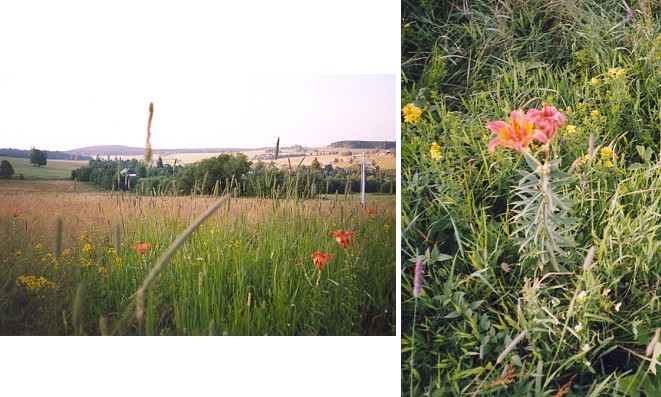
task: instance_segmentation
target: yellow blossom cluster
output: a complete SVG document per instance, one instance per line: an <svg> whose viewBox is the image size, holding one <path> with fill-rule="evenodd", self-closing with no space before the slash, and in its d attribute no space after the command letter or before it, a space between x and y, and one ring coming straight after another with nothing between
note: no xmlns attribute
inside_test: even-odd
<svg viewBox="0 0 661 397"><path fill-rule="evenodd" d="M441 153L441 149L437 142L433 142L430 148L430 152L432 159L436 160L437 161L443 158L442 154Z"/></svg>
<svg viewBox="0 0 661 397"><path fill-rule="evenodd" d="M414 103L408 103L402 110L402 112L404 116L404 121L408 123L414 123L418 121L422 114L422 109L421 109L413 104Z"/></svg>
<svg viewBox="0 0 661 397"><path fill-rule="evenodd" d="M617 160L618 158L617 154L609 147L604 147L600 149L599 154L600 158L596 164L598 166L604 166L605 168L609 168L613 167L613 161Z"/></svg>
<svg viewBox="0 0 661 397"><path fill-rule="evenodd" d="M33 292L37 292L45 288L55 289L59 286L57 283L50 281L43 277L36 278L36 277L31 275L29 276L19 276L19 282L25 285L28 291Z"/></svg>
<svg viewBox="0 0 661 397"><path fill-rule="evenodd" d="M626 71L622 68L610 68L607 73L610 78L614 79L618 79L622 78L626 76Z"/></svg>
<svg viewBox="0 0 661 397"><path fill-rule="evenodd" d="M230 240L229 244L227 245L231 248L239 248L239 241L238 239L236 240Z"/></svg>

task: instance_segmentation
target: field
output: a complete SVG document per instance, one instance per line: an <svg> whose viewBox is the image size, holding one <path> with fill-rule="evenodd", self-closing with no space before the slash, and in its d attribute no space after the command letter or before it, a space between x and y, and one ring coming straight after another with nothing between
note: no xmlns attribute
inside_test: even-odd
<svg viewBox="0 0 661 397"><path fill-rule="evenodd" d="M75 169L88 164L88 161L58 160L47 160L47 165L42 167L38 167L29 164L29 159L25 158L13 158L0 156L0 161L5 160L10 162L14 170L14 178L18 178L21 173L27 180L49 180L68 179L71 175L71 170Z"/></svg>
<svg viewBox="0 0 661 397"><path fill-rule="evenodd" d="M402 243L402 307L401 394L416 396L661 396L661 377L658 373L661 354L661 183L661 3L622 0L423 2L402 2Z"/></svg>
<svg viewBox="0 0 661 397"><path fill-rule="evenodd" d="M40 189L40 182L6 181L0 185L0 313L0 334L16 335L395 335L395 291L396 279L395 196L367 196L367 210L361 206L356 196L319 198L312 200L282 200L230 198L173 251L168 251L189 226L220 199L216 197L154 197L95 192L80 183L73 194L70 181L50 182L48 189ZM349 230L356 232L343 247L330 232ZM158 263L163 266L142 294L137 292ZM314 252L331 255L321 258L321 270L312 260ZM137 313L141 294L144 299L144 313ZM175 252L166 262L162 260L168 252ZM61 235L57 229L57 219L61 221Z"/></svg>

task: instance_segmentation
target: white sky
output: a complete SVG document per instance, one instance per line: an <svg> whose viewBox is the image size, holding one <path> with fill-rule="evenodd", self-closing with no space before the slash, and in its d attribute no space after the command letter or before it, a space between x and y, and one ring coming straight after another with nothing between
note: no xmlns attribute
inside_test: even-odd
<svg viewBox="0 0 661 397"><path fill-rule="evenodd" d="M179 6L170 2L22 2L0 4L0 147L65 150L94 145L145 146L149 102L153 102L152 143L153 148L234 147L244 148L274 146L278 136L282 145L322 146L338 140L395 140L399 116L397 102L399 63L399 2L366 1L312 2L308 1L238 2L246 5L221 6L222 2L179 2Z"/></svg>

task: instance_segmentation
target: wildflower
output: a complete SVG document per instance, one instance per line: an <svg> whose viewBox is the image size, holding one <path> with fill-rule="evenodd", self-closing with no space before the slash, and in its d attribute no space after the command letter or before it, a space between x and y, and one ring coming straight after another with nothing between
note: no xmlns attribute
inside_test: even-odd
<svg viewBox="0 0 661 397"><path fill-rule="evenodd" d="M366 213L371 214L376 214L377 212L377 210L373 208L368 208L364 211L366 211Z"/></svg>
<svg viewBox="0 0 661 397"><path fill-rule="evenodd" d="M583 328L583 324L579 322L574 328L574 329L577 333L581 331Z"/></svg>
<svg viewBox="0 0 661 397"><path fill-rule="evenodd" d="M578 303L580 304L584 303L587 299L587 292L585 291L581 291L578 296L577 299Z"/></svg>
<svg viewBox="0 0 661 397"><path fill-rule="evenodd" d="M384 224L384 232L387 233L389 232L389 226L388 224Z"/></svg>
<svg viewBox="0 0 661 397"><path fill-rule="evenodd" d="M19 256L21 255L21 251L17 249L15 249L12 254L14 256Z"/></svg>
<svg viewBox="0 0 661 397"><path fill-rule="evenodd" d="M11 212L11 216L14 218L16 218L20 216L22 212L15 210Z"/></svg>
<svg viewBox="0 0 661 397"><path fill-rule="evenodd" d="M602 167L602 161L600 160L595 164L600 167L601 165Z"/></svg>
<svg viewBox="0 0 661 397"><path fill-rule="evenodd" d="M546 136L540 131L533 128L538 115L539 111L535 109L530 109L525 115L522 110L512 111L510 117L510 123L503 121L488 122L485 126L496 134L496 138L492 139L488 146L489 153L493 154L497 146L500 145L514 149L522 153L524 149L530 146L534 138L546 143Z"/></svg>
<svg viewBox="0 0 661 397"><path fill-rule="evenodd" d="M146 243L139 243L141 244L131 246L132 249L136 249L141 255L145 253L146 252L148 248L152 247L152 244L148 242Z"/></svg>
<svg viewBox="0 0 661 397"><path fill-rule="evenodd" d="M596 118L597 116L598 118L599 112L599 111L595 109L590 112L590 114L591 116Z"/></svg>
<svg viewBox="0 0 661 397"><path fill-rule="evenodd" d="M83 233L79 239L82 243L83 242L87 241L88 237L89 236L87 231L83 232Z"/></svg>
<svg viewBox="0 0 661 397"><path fill-rule="evenodd" d="M581 348L582 351L584 352L588 352L590 349L590 345L586 343L587 344L584 344Z"/></svg>
<svg viewBox="0 0 661 397"><path fill-rule="evenodd" d="M593 77L592 79L591 77L590 84L593 85L598 85L600 82L598 78L597 77Z"/></svg>
<svg viewBox="0 0 661 397"><path fill-rule="evenodd" d="M611 290L612 289L609 288L605 289L602 293L603 296L607 296L611 291Z"/></svg>
<svg viewBox="0 0 661 397"><path fill-rule="evenodd" d="M506 262L502 262L500 265L502 269L506 272L509 272L511 270L509 266Z"/></svg>
<svg viewBox="0 0 661 397"><path fill-rule="evenodd" d="M333 254L326 254L318 252L314 252L311 256L315 265L318 269L320 271L331 258L335 258Z"/></svg>
<svg viewBox="0 0 661 397"><path fill-rule="evenodd" d="M91 246L88 242L83 248L83 251L89 251L91 250Z"/></svg>
<svg viewBox="0 0 661 397"><path fill-rule="evenodd" d="M404 121L408 123L415 123L421 117L422 113L422 109L419 108L412 103L408 103L402 110L403 114L404 114Z"/></svg>
<svg viewBox="0 0 661 397"><path fill-rule="evenodd" d="M104 267L100 267L96 270L100 273L106 273L107 271L108 270Z"/></svg>
<svg viewBox="0 0 661 397"><path fill-rule="evenodd" d="M31 275L29 276L19 276L19 281L26 286L27 290L33 292L37 292L43 288L48 288L55 289L59 287L57 283L50 281L43 277L35 278L37 277Z"/></svg>
<svg viewBox="0 0 661 397"><path fill-rule="evenodd" d="M614 78L612 79L617 79L621 78L625 76L625 70L622 68L610 68L607 73L608 73L609 77Z"/></svg>
<svg viewBox="0 0 661 397"><path fill-rule="evenodd" d="M345 249L350 245L351 241L351 234L356 234L356 233L349 229L344 232L343 233L340 229L334 232L330 232L328 233L334 235L335 238L338 243L339 244Z"/></svg>
<svg viewBox="0 0 661 397"><path fill-rule="evenodd" d="M567 133L571 134L576 133L576 126L574 125L567 125L566 129L567 131Z"/></svg>
<svg viewBox="0 0 661 397"><path fill-rule="evenodd" d="M36 249L41 250L43 247L44 246L40 243L38 243L35 247Z"/></svg>
<svg viewBox="0 0 661 397"><path fill-rule="evenodd" d="M534 137L537 139L544 143L548 143L557 131L558 127L563 125L566 121L566 116L558 111L556 107L547 105L546 103L543 103L543 109L540 111L532 108L533 114L537 113L536 126L543 134Z"/></svg>
<svg viewBox="0 0 661 397"><path fill-rule="evenodd" d="M583 364L588 367L590 367L591 366L591 362L587 360L583 360Z"/></svg>
<svg viewBox="0 0 661 397"><path fill-rule="evenodd" d="M617 303L614 307L617 312L619 312L620 308L622 304L622 302L618 302L620 303Z"/></svg>
<svg viewBox="0 0 661 397"><path fill-rule="evenodd" d="M424 256L419 256L417 260L414 272L414 281L413 286L414 284L413 293L414 297L418 298L421 294L422 274L424 265L423 260Z"/></svg>
<svg viewBox="0 0 661 397"><path fill-rule="evenodd" d="M569 106L568 106L565 112L566 115L571 115L572 113L572 108Z"/></svg>
<svg viewBox="0 0 661 397"><path fill-rule="evenodd" d="M609 160L604 162L604 166L607 168L611 168L613 165L613 163Z"/></svg>
<svg viewBox="0 0 661 397"><path fill-rule="evenodd" d="M115 254L115 249L113 247L109 247L111 248L108 248L106 252L109 254Z"/></svg>
<svg viewBox="0 0 661 397"><path fill-rule="evenodd" d="M66 256L70 255L71 251L71 250L67 248L62 251L61 256Z"/></svg>
<svg viewBox="0 0 661 397"><path fill-rule="evenodd" d="M607 159L612 156L613 152L613 150L609 147L604 147L600 149L600 155L602 159Z"/></svg>
<svg viewBox="0 0 661 397"><path fill-rule="evenodd" d="M440 151L440 147L437 142L433 142L431 146L430 151L432 159L433 159L437 161L443 158L443 157Z"/></svg>

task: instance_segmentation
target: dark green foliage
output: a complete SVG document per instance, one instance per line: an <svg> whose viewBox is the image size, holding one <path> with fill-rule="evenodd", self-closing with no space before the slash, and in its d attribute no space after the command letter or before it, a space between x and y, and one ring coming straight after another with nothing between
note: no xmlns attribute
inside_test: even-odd
<svg viewBox="0 0 661 397"><path fill-rule="evenodd" d="M0 179L11 179L14 173L14 170L10 162L6 160L2 160L0 163Z"/></svg>
<svg viewBox="0 0 661 397"><path fill-rule="evenodd" d="M30 151L30 164L33 164L39 167L41 166L45 166L47 163L47 156L45 151L37 150L39 149L32 148Z"/></svg>

